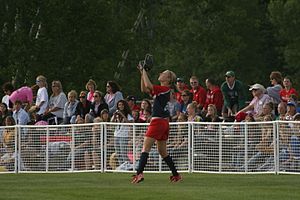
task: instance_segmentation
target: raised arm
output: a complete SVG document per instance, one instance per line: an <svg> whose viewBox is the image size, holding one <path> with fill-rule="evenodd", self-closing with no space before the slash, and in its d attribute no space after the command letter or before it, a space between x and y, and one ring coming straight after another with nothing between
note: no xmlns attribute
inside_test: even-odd
<svg viewBox="0 0 300 200"><path fill-rule="evenodd" d="M153 89L153 86L150 80L146 71L140 66L138 66L139 71L140 69L141 75L141 91L147 93L149 93L150 94Z"/></svg>

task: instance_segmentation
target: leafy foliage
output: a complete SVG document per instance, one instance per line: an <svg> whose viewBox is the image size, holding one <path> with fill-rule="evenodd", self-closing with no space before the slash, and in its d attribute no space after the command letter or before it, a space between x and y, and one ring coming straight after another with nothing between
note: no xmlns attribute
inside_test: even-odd
<svg viewBox="0 0 300 200"><path fill-rule="evenodd" d="M190 0L156 1L148 0L130 1L108 0L0 0L0 51L1 83L15 78L17 87L23 84L33 84L37 75L42 74L47 77L48 81L61 80L65 91L72 89L83 90L88 79L92 78L98 83L99 89L103 91L107 80L116 79L122 87L125 94L134 94L141 96L139 89L139 75L135 67L139 60L143 59L146 53L154 54L155 66L150 73L154 80L159 72L167 68L175 71L178 76L188 79L192 75L197 75L202 82L208 77L215 78L220 83L224 81L224 73L228 70L235 70L238 78L247 84L258 82L267 85L269 72L277 69L285 74L296 74L299 78L297 69L300 64L299 47L299 14L300 3L295 0L281 0L277 1L259 0L255 1L239 0ZM128 56L122 54L128 50ZM118 65L122 60L124 65Z"/></svg>

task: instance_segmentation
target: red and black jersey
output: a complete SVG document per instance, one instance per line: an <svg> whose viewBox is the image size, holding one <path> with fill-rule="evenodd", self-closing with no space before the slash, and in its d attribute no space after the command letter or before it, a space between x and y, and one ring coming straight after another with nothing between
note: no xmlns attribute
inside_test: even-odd
<svg viewBox="0 0 300 200"><path fill-rule="evenodd" d="M154 101L153 106L152 117L168 118L170 115L168 110L166 106L170 99L170 88L166 86L154 85L153 84L153 89L151 94L153 95Z"/></svg>

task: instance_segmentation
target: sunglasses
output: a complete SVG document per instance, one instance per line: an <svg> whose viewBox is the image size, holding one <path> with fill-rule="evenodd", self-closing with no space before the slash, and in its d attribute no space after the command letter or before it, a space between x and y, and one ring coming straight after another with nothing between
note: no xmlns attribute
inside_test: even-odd
<svg viewBox="0 0 300 200"><path fill-rule="evenodd" d="M187 96L189 95L187 95L180 95L184 97Z"/></svg>
<svg viewBox="0 0 300 200"><path fill-rule="evenodd" d="M199 82L190 82L190 84L197 84Z"/></svg>
<svg viewBox="0 0 300 200"><path fill-rule="evenodd" d="M79 98L85 98L87 96L79 96Z"/></svg>
<svg viewBox="0 0 300 200"><path fill-rule="evenodd" d="M100 97L98 95L94 95L93 97Z"/></svg>

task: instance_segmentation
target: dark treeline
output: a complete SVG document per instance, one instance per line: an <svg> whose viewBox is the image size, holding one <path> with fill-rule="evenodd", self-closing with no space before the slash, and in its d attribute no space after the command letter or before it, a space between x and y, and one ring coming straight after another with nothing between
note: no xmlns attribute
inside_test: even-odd
<svg viewBox="0 0 300 200"><path fill-rule="evenodd" d="M167 68L175 71L177 75L187 79L192 75L197 75L201 81L208 77L215 78L220 84L224 79L224 73L228 70L235 70L237 78L248 84L258 82L269 86L269 72L276 70L281 71L285 75L291 75L294 80L294 85L299 91L300 83L300 52L300 1L296 0L182 0L135 0L129 1L112 0L0 0L0 51L1 83L14 79L17 87L26 84L31 85L35 83L35 77L40 74L46 75L48 81L61 80L65 91L72 89L83 90L88 79L92 78L97 82L100 90L104 90L106 80L116 79L122 87L125 94L139 94L139 75L136 69L137 62L142 59L147 52L154 55L155 65L150 73L156 76L159 71Z"/></svg>

